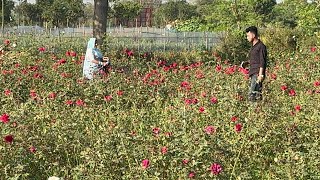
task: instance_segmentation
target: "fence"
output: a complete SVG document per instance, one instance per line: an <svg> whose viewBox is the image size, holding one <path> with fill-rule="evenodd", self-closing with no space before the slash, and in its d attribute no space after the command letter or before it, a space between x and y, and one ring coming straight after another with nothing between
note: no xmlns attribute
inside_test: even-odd
<svg viewBox="0 0 320 180"><path fill-rule="evenodd" d="M119 48L124 47L137 49L139 51L188 51L196 49L200 49L207 50L218 44L223 34L222 33L202 32L180 32L170 31L166 29L147 27L130 28L126 28L119 26L121 27L108 27L106 31L107 33L107 42L109 48ZM91 37L93 33L92 28L88 27L74 28L66 28L60 29L56 28L50 29L45 29L41 27L37 26L21 26L19 27L7 28L5 31L6 36L13 36L17 37L30 35L35 36L44 36L52 38L77 38L82 37L87 38Z"/></svg>

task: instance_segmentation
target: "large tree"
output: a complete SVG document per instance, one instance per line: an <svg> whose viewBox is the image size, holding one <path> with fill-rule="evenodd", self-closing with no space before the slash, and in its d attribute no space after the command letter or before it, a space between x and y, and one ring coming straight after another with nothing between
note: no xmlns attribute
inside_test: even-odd
<svg viewBox="0 0 320 180"><path fill-rule="evenodd" d="M106 32L107 17L108 9L108 0L94 0L94 8L93 27L93 34L95 38L97 38L99 44L103 43L102 42L102 40Z"/></svg>

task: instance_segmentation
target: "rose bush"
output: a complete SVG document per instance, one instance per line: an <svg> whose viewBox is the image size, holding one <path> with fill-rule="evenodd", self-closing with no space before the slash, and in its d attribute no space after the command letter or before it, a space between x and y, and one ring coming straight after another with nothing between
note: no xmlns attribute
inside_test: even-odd
<svg viewBox="0 0 320 180"><path fill-rule="evenodd" d="M0 177L7 179L46 179L50 177L58 177L64 179L235 179L320 179L319 168L320 164L319 127L320 73L319 50L308 47L297 53L269 54L277 58L276 63L268 68L264 89L264 101L252 104L246 100L248 81L247 71L223 58L218 53L204 52L174 52L170 53L140 52L130 49L108 52L113 65L107 74L99 76L93 81L82 80L82 65L85 43L65 41L47 43L35 40L28 42L12 38L9 42L17 42L17 47L10 47L0 56L0 91L1 95L0 118L0 134L3 140L0 144Z"/></svg>

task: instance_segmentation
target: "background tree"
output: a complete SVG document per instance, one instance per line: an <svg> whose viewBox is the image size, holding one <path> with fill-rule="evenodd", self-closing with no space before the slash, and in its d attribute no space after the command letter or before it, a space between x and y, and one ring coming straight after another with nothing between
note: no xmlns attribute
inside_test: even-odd
<svg viewBox="0 0 320 180"><path fill-rule="evenodd" d="M40 11L39 13L41 13L41 19L39 20L40 22L40 26L43 26L43 21L51 20L50 19L50 14L49 9L51 8L51 4L53 4L54 0L36 0L36 4L38 7Z"/></svg>
<svg viewBox="0 0 320 180"><path fill-rule="evenodd" d="M84 5L82 1L83 0L54 0L52 4L48 6L49 5L45 5L41 7L46 7L46 9L43 9L43 13L42 14L44 18L48 21L52 23L52 25L60 27L69 26L69 24L73 25L77 24L79 18L84 16L84 11L83 13Z"/></svg>
<svg viewBox="0 0 320 180"><path fill-rule="evenodd" d="M198 0L196 4L198 13L202 16L198 18L189 19L186 21L178 23L186 27L180 27L180 29L201 31L226 31L231 30L236 28L240 30L249 25L264 26L264 24L271 21L272 10L276 4L276 0L254 0L250 1L244 0Z"/></svg>
<svg viewBox="0 0 320 180"><path fill-rule="evenodd" d="M24 25L32 25L35 23L36 23L40 22L41 16L41 10L37 4L33 4L26 2L28 1L24 1L17 5L14 10L16 15L17 15L16 20L19 22L16 24L20 25L22 21L23 26Z"/></svg>
<svg viewBox="0 0 320 180"><path fill-rule="evenodd" d="M143 6L139 3L134 1L118 1L120 2L116 2L113 6L113 11L114 15L112 15L123 24L123 23L127 24L129 20L131 20L138 16L141 11L142 7Z"/></svg>
<svg viewBox="0 0 320 180"><path fill-rule="evenodd" d="M12 16L11 12L14 8L14 2L11 0L5 0L3 1L4 3L4 13L3 11L4 17L4 22L5 24L9 23L13 20L13 16ZM2 7L2 1L0 1L0 7ZM0 8L1 16L2 16L2 8ZM2 18L0 19L2 22Z"/></svg>
<svg viewBox="0 0 320 180"><path fill-rule="evenodd" d="M316 32L320 30L320 4L313 2L314 3L309 3L305 4L298 9L296 17L297 17L297 27L309 35L313 35L315 31Z"/></svg>
<svg viewBox="0 0 320 180"><path fill-rule="evenodd" d="M158 26L162 27L169 23L174 21L176 20L183 21L195 17L199 16L196 10L197 7L188 3L184 0L173 1L171 0L169 2L162 4L159 8L155 10L154 17L153 15L155 25Z"/></svg>
<svg viewBox="0 0 320 180"><path fill-rule="evenodd" d="M72 25L73 27L77 24L79 19L83 17L84 17L84 7L85 7L82 0L69 0L67 14L68 19L68 23Z"/></svg>
<svg viewBox="0 0 320 180"><path fill-rule="evenodd" d="M298 5L299 5L299 7L301 2L294 1L285 1L275 6L272 12L272 22L274 23L278 23L288 27L293 28L297 26L297 19ZM302 1L303 4L307 2L303 2ZM296 3L300 3L298 4Z"/></svg>
<svg viewBox="0 0 320 180"><path fill-rule="evenodd" d="M84 8L84 12L83 21L85 24L85 26L92 26L93 22L94 11L94 7L93 4L89 3L86 3Z"/></svg>
<svg viewBox="0 0 320 180"><path fill-rule="evenodd" d="M253 0L252 2L251 0L253 8L255 13L257 13L257 14L265 16L266 20L270 19L270 15L271 15L273 9L277 4L276 0Z"/></svg>

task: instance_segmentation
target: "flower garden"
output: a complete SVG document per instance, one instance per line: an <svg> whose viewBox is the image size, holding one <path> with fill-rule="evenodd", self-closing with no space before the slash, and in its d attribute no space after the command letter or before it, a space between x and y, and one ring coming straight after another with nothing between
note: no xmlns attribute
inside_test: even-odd
<svg viewBox="0 0 320 180"><path fill-rule="evenodd" d="M82 67L86 42L65 40L57 42L46 39L23 40L11 38L3 41L0 59L0 95L1 99L0 114L0 179L45 179L54 176L64 179L226 179L320 179L320 146L319 142L320 134L320 104L320 51L316 46L308 47L292 53L269 52L269 56L276 60L269 65L263 91L265 97L261 102L251 103L247 101L248 79L247 70L240 67L214 51L168 52L137 52L133 49L118 49L107 52L112 62L108 73L99 75L92 81L82 80Z"/></svg>

